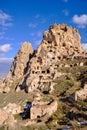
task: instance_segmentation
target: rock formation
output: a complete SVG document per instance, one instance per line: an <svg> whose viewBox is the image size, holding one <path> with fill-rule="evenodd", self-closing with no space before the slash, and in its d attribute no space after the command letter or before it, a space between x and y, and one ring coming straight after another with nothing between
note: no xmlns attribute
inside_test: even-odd
<svg viewBox="0 0 87 130"><path fill-rule="evenodd" d="M39 101L36 105L36 101L35 104L34 103L30 111L30 118L33 119L38 118L36 117L41 117L45 115L48 115L49 118L56 110L57 112L57 101L56 100L52 102L47 104L44 102L43 101L41 105Z"/></svg>
<svg viewBox="0 0 87 130"><path fill-rule="evenodd" d="M7 92L11 89L7 90L6 87L14 87L12 86L17 85L18 81L19 82L26 72L27 67L28 63L30 60L31 56L33 52L33 50L31 44L32 43L24 42L19 50L17 54L14 58L14 60L10 70L5 80L4 81L4 85L2 85L6 88L3 90Z"/></svg>
<svg viewBox="0 0 87 130"><path fill-rule="evenodd" d="M87 84L85 84L83 89L81 89L75 92L75 101L82 100L83 100L87 99Z"/></svg>
<svg viewBox="0 0 87 130"><path fill-rule="evenodd" d="M10 70L4 82L4 86L6 87L10 86L12 89L14 85L15 89L16 87L16 91L19 91L19 89L25 89L26 92L30 92L35 90L38 89L43 91L47 91L51 92L53 88L53 80L57 77L61 75L57 70L56 68L59 66L59 61L65 58L69 58L80 55L84 52L80 43L80 36L77 30L64 24L55 24L50 26L49 30L45 31L43 37L43 39L41 43L35 52L33 50L30 43L29 44L25 42L20 49L18 53L14 59L14 61Z"/></svg>
<svg viewBox="0 0 87 130"><path fill-rule="evenodd" d="M0 91L1 95L0 96L2 99L0 103L1 108L0 111L1 117L0 124L1 126L5 125L17 128L21 129L22 127L31 125L32 129L34 124L36 130L37 129L36 125L40 126L39 122L40 123L44 124L48 127L48 122L50 126L51 121L53 124L53 126L61 124L60 120L61 121L71 121L68 123L71 123L72 118L71 120L70 114L75 107L75 106L71 104L76 101L81 100L87 99L87 54L84 52L80 42L80 36L77 30L64 24L55 24L50 26L48 30L44 32L42 41L40 45L38 47L36 51L33 50L31 44L27 42L24 42L21 47L14 59L13 63L9 72L5 80L0 80ZM14 116L15 117L19 115L21 115L22 119L26 119L30 118L30 121L26 120L25 122L20 121L19 117L15 120ZM79 108L77 114L77 107L76 109L76 115L79 114ZM84 84L84 88L80 88L83 86ZM68 103L65 103L67 99ZM22 118L24 114L25 118ZM20 126L16 127L19 123L19 125ZM30 105L26 104L30 103ZM54 129L54 127L51 128ZM6 93L3 92L8 92ZM87 118L87 113L86 116Z"/></svg>
<svg viewBox="0 0 87 130"><path fill-rule="evenodd" d="M54 79L60 75L63 75L58 72L57 72L58 62L59 61L63 58L72 57L82 53L83 51L82 47L80 43L80 36L77 31L78 30L72 29L72 27L67 26L64 24L61 25L55 24L51 26L50 26L49 30L45 31L43 37L43 39L41 43L37 49L36 53L35 54L30 61L28 70L26 76L24 78L23 82L21 83L21 87L25 88L27 92L34 91L32 90L39 89L44 91L46 88L47 86L50 90L49 86L52 86L53 82L52 83L53 79Z"/></svg>
<svg viewBox="0 0 87 130"><path fill-rule="evenodd" d="M0 109L0 125L2 125L5 121L6 119L7 121L8 115L4 110Z"/></svg>
<svg viewBox="0 0 87 130"><path fill-rule="evenodd" d="M0 126L6 125L12 127L14 126L15 121L13 115L9 115L7 112L2 109L0 109Z"/></svg>
<svg viewBox="0 0 87 130"><path fill-rule="evenodd" d="M12 114L12 115L21 113L21 106L17 104L13 103L8 103L10 104L6 104L8 105L3 108L8 114Z"/></svg>

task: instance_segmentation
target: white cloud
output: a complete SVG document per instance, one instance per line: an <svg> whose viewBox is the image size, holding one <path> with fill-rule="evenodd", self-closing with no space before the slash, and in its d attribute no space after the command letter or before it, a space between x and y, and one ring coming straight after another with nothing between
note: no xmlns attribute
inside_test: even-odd
<svg viewBox="0 0 87 130"><path fill-rule="evenodd" d="M37 32L32 32L31 31L30 36L35 37L33 36L41 37L42 36L42 32L40 31L35 31Z"/></svg>
<svg viewBox="0 0 87 130"><path fill-rule="evenodd" d="M35 36L35 33L31 32L33 33L30 33L30 36L33 36L31 37Z"/></svg>
<svg viewBox="0 0 87 130"><path fill-rule="evenodd" d="M39 31L35 34L39 37L43 36L42 35L42 32L40 31Z"/></svg>
<svg viewBox="0 0 87 130"><path fill-rule="evenodd" d="M9 27L13 25L12 20L12 16L6 13L2 10L0 10L0 30L1 28L0 35L0 40L5 38L6 40L6 37L4 37L5 32L8 28Z"/></svg>
<svg viewBox="0 0 87 130"><path fill-rule="evenodd" d="M11 16L5 13L1 10L0 11L0 19L4 20L8 20L11 19Z"/></svg>
<svg viewBox="0 0 87 130"><path fill-rule="evenodd" d="M13 58L0 58L0 77L5 77L9 71L11 67L13 60Z"/></svg>
<svg viewBox="0 0 87 130"><path fill-rule="evenodd" d="M34 23L30 23L29 22L28 27L32 28L36 28L37 26L38 25Z"/></svg>
<svg viewBox="0 0 87 130"><path fill-rule="evenodd" d="M66 15L64 16L68 16L69 15L69 11L66 9L65 8L62 12Z"/></svg>
<svg viewBox="0 0 87 130"><path fill-rule="evenodd" d="M64 2L68 2L68 0L63 0Z"/></svg>
<svg viewBox="0 0 87 130"><path fill-rule="evenodd" d="M83 43L82 45L85 52L86 50L87 52L87 43Z"/></svg>
<svg viewBox="0 0 87 130"><path fill-rule="evenodd" d="M12 48L10 44L3 44L5 45L0 45L0 51L1 53L5 53L11 50Z"/></svg>
<svg viewBox="0 0 87 130"><path fill-rule="evenodd" d="M40 14L37 14L37 16L36 14L34 18L37 18L35 19L40 18Z"/></svg>
<svg viewBox="0 0 87 130"><path fill-rule="evenodd" d="M36 40L34 41L35 45L39 45L41 42L41 40Z"/></svg>
<svg viewBox="0 0 87 130"><path fill-rule="evenodd" d="M5 27L7 27L12 26L12 22L10 21L12 21L12 17L8 14L7 14L1 10L0 11L0 26Z"/></svg>
<svg viewBox="0 0 87 130"><path fill-rule="evenodd" d="M2 35L0 35L0 40L4 39L4 36Z"/></svg>
<svg viewBox="0 0 87 130"><path fill-rule="evenodd" d="M0 63L12 63L13 59L14 58L0 58Z"/></svg>
<svg viewBox="0 0 87 130"><path fill-rule="evenodd" d="M78 16L79 15L74 15L72 19L74 23L78 25L79 28L85 28L87 24L87 14L85 14Z"/></svg>
<svg viewBox="0 0 87 130"><path fill-rule="evenodd" d="M0 32L0 39L1 41L4 37L5 32Z"/></svg>

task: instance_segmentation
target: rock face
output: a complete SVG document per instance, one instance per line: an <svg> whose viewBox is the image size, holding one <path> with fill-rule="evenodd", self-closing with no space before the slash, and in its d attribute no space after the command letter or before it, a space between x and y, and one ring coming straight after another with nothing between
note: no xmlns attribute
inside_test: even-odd
<svg viewBox="0 0 87 130"><path fill-rule="evenodd" d="M43 90L47 89L47 86L50 90L49 86L52 86L53 82L52 84L53 79L54 79L60 75L63 75L59 73L56 68L59 66L58 61L65 58L70 57L70 58L82 53L83 51L82 47L80 43L80 36L77 31L77 30L70 28L72 27L67 26L64 24L61 25L55 24L51 26L50 26L49 30L45 31L43 37L43 39L36 52L32 59L30 61L29 66L26 77L24 77L24 81L20 84L23 86L24 86L27 92L34 91L32 90L39 89Z"/></svg>
<svg viewBox="0 0 87 130"><path fill-rule="evenodd" d="M52 103L47 104L43 102L41 106L40 102L36 103L38 104L33 104L33 105L30 111L30 118L33 119L40 117L41 117L47 114L48 116L48 117L52 115L56 110L57 112L57 101L53 101Z"/></svg>
<svg viewBox="0 0 87 130"><path fill-rule="evenodd" d="M7 112L2 109L0 109L0 126L5 125L12 127L14 126L15 121L13 115L9 115Z"/></svg>
<svg viewBox="0 0 87 130"><path fill-rule="evenodd" d="M43 39L41 43L37 49L34 53L30 43L29 44L25 42L22 46L18 53L14 59L14 61L9 73L8 73L7 77L4 82L4 86L12 86L13 82L14 83L17 91L20 89L25 89L26 92L29 92L39 89L43 91L47 91L51 92L53 88L53 80L60 75L62 75L57 70L58 65L59 67L59 62L61 59L75 57L73 56L81 55L83 51L82 47L80 43L80 36L77 30L64 24L55 24L51 26L50 26L49 30L45 31L43 37ZM18 79L18 83L17 81Z"/></svg>
<svg viewBox="0 0 87 130"><path fill-rule="evenodd" d="M15 83L17 83L17 80L19 80L23 77L26 72L27 67L28 63L30 60L31 56L33 52L33 50L31 44L27 42L24 42L21 47L17 54L14 58L14 60L10 70L4 82L4 86L6 87L11 86Z"/></svg>
<svg viewBox="0 0 87 130"><path fill-rule="evenodd" d="M6 104L8 105L3 108L8 114L13 114L11 115L16 114L22 113L21 112L21 106L14 103L12 104L13 103L8 103L10 104Z"/></svg>
<svg viewBox="0 0 87 130"><path fill-rule="evenodd" d="M75 92L75 101L82 100L83 100L87 99L87 84L85 84L83 89L79 90Z"/></svg>
<svg viewBox="0 0 87 130"><path fill-rule="evenodd" d="M0 109L0 125L1 125L8 119L8 115L4 110Z"/></svg>
<svg viewBox="0 0 87 130"><path fill-rule="evenodd" d="M80 43L80 36L77 30L73 29L72 28L72 27L67 26L64 24L59 25L55 24L51 26L50 26L49 30L44 32L43 40L41 45L39 46L38 51L39 54L42 54L42 50L43 50L45 55L47 53L45 53L46 51L53 52L53 54L53 55L58 56L65 56L70 55L68 56L75 54L81 53L83 51L82 47ZM52 54L52 53L50 53L50 57Z"/></svg>

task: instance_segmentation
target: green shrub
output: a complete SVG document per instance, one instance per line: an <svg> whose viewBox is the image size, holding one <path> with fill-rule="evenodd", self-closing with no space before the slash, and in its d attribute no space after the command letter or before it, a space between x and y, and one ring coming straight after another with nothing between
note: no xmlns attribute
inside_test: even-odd
<svg viewBox="0 0 87 130"><path fill-rule="evenodd" d="M63 76L55 80L56 84L54 87L54 93L60 96L60 95L65 93L67 90L68 89L74 85L74 82L71 80L67 80L66 77Z"/></svg>
<svg viewBox="0 0 87 130"><path fill-rule="evenodd" d="M5 126L0 126L0 130L5 130Z"/></svg>
<svg viewBox="0 0 87 130"><path fill-rule="evenodd" d="M20 114L15 114L14 117L15 119L20 120L21 120L21 118Z"/></svg>

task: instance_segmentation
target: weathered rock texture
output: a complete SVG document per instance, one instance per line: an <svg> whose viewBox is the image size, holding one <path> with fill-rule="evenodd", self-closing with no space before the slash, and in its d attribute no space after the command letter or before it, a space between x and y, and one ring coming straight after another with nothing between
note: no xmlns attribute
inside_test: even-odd
<svg viewBox="0 0 87 130"><path fill-rule="evenodd" d="M77 31L78 30L72 29L73 28L65 25L66 24L59 25L55 24L51 26L50 26L49 30L45 31L43 37L43 39L37 50L35 54L30 61L29 66L27 73L27 74L24 78L23 82L21 83L22 87L25 87L26 91L29 92L34 90L37 89L43 90L43 91L47 89L48 86L49 90L50 91L53 85L53 83L52 81L57 77L61 75L63 75L58 72L57 71L57 67L59 66L58 61L65 58L70 57L70 58L78 55L82 53L83 51L82 47L80 43L80 36Z"/></svg>
<svg viewBox="0 0 87 130"><path fill-rule="evenodd" d="M4 81L4 85L6 90L6 87L12 86L14 83L16 85L17 84L20 79L21 81L21 79L24 75L26 72L27 67L28 63L30 60L31 56L33 52L33 50L31 44L27 42L24 42L21 47L17 54L14 58L14 60L10 70L5 80Z"/></svg>
<svg viewBox="0 0 87 130"><path fill-rule="evenodd" d="M15 122L15 121L13 116L8 114L7 112L2 109L0 109L0 126L5 125L7 125L13 127Z"/></svg>
<svg viewBox="0 0 87 130"><path fill-rule="evenodd" d="M43 91L47 91L51 92L53 89L53 80L57 77L63 75L57 71L57 69L59 65L59 61L65 58L69 58L81 55L83 52L82 45L81 47L80 40L80 36L77 30L64 24L55 24L51 26L50 26L49 30L48 30L44 32L43 39L41 43L35 52L33 52L33 50L30 44L29 42L29 44L25 42L22 46L15 58L11 68L4 82L4 86L12 86L13 82L16 88L17 92L19 89L25 89L26 92L29 92L39 89ZM18 79L18 83L17 81Z"/></svg>
<svg viewBox="0 0 87 130"><path fill-rule="evenodd" d="M75 92L75 101L82 100L83 100L87 99L87 84L85 84L83 89L81 89Z"/></svg>
<svg viewBox="0 0 87 130"><path fill-rule="evenodd" d="M13 103L8 103L10 104L6 104L8 105L3 108L8 114L13 114L11 115L15 114L18 114L22 112L21 110L21 106L17 104Z"/></svg>
<svg viewBox="0 0 87 130"><path fill-rule="evenodd" d="M33 119L44 116L45 115L49 116L48 117L52 115L56 110L57 112L57 101L56 100L52 102L47 104L48 103L42 102L37 102L37 105L36 103L34 104L33 105L30 111L30 118Z"/></svg>
<svg viewBox="0 0 87 130"><path fill-rule="evenodd" d="M0 109L0 125L1 125L8 119L8 115L4 110Z"/></svg>

